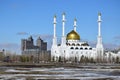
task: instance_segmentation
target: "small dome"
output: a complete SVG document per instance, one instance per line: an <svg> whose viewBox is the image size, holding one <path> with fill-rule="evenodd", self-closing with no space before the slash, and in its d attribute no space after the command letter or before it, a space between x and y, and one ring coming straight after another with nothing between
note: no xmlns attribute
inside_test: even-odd
<svg viewBox="0 0 120 80"><path fill-rule="evenodd" d="M67 36L66 40L80 40L80 36L79 35L76 31L73 30L67 34Z"/></svg>

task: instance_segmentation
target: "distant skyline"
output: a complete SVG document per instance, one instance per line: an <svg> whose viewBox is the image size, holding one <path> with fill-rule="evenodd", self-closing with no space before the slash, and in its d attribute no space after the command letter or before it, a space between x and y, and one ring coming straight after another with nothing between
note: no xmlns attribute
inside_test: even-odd
<svg viewBox="0 0 120 80"><path fill-rule="evenodd" d="M21 39L26 38L28 38L31 34L35 40L40 35L42 39L48 42L48 48L50 49L52 41L53 29L53 16L56 15L57 17L57 36L60 40L60 38L62 34L62 13L64 12L66 13L66 17L65 32L66 34L72 30L73 28L73 22L75 17L77 20L77 31L79 34L82 40L89 41L90 45L95 46L97 40L98 28L97 22L98 12L101 12L102 16L102 37L105 49L106 48L116 48L120 46L120 8L120 0L71 0L67 1L63 0L0 0L0 46L0 50L4 49L10 51L19 53L20 51Z"/></svg>

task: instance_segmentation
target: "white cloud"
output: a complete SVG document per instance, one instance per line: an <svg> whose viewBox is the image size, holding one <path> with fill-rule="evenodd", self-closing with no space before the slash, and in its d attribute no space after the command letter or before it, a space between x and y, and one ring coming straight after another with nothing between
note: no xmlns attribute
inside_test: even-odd
<svg viewBox="0 0 120 80"><path fill-rule="evenodd" d="M119 36L115 36L114 39L120 40L120 34Z"/></svg>
<svg viewBox="0 0 120 80"><path fill-rule="evenodd" d="M17 35L28 35L28 33L26 32L18 32Z"/></svg>
<svg viewBox="0 0 120 80"><path fill-rule="evenodd" d="M111 50L116 49L120 47L120 45L118 45L114 43L103 43L104 50L105 49L110 49ZM97 42L95 41L88 41L89 45L93 47L96 47Z"/></svg>
<svg viewBox="0 0 120 80"><path fill-rule="evenodd" d="M96 41L88 41L89 45L92 47L96 47Z"/></svg>
<svg viewBox="0 0 120 80"><path fill-rule="evenodd" d="M52 39L53 35L47 34L33 34L32 36L36 38L41 37L43 40Z"/></svg>
<svg viewBox="0 0 120 80"><path fill-rule="evenodd" d="M104 43L104 48L113 50L119 48L120 46L116 44L112 43Z"/></svg>
<svg viewBox="0 0 120 80"><path fill-rule="evenodd" d="M120 35L116 36L113 38L114 43L119 44L120 44Z"/></svg>
<svg viewBox="0 0 120 80"><path fill-rule="evenodd" d="M0 43L0 47L1 51L3 49L6 51L10 51L11 53L15 53L20 54L21 50L20 52L20 45L15 43Z"/></svg>

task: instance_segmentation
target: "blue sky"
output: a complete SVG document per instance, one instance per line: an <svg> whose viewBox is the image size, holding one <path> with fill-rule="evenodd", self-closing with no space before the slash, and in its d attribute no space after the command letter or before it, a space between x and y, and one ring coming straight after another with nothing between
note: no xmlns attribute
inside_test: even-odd
<svg viewBox="0 0 120 80"><path fill-rule="evenodd" d="M57 17L57 34L58 38L60 38L62 33L62 13L65 12L66 14L66 23L65 27L66 31L65 30L66 34L73 29L73 22L74 18L77 18L77 31L80 35L81 39L87 41L91 43L91 45L96 43L97 37L97 18L98 12L101 12L102 14L102 36L105 47L110 48L118 47L120 44L120 8L120 0L0 0L0 45L0 49L4 49L12 51L13 50L15 51L20 50L21 39L23 38L27 38L31 35L33 35L35 41L38 36L36 35L41 35L41 36L44 40L48 42L49 47L50 49L51 40L49 39L53 39L51 37L53 34L53 17L56 13Z"/></svg>

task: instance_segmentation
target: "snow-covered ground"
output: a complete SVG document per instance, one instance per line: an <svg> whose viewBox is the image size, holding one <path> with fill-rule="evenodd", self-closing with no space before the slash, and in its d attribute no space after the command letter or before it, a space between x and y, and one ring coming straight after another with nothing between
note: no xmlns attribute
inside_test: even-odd
<svg viewBox="0 0 120 80"><path fill-rule="evenodd" d="M64 69L64 67L52 68L14 68L16 67L12 68L10 66L10 68L8 67L4 69L3 68L3 66L1 71L1 69L0 67L1 72L2 70L4 70L5 74L0 74L0 80L6 80L10 79L17 80L26 80L26 78L30 78L29 77L35 80L40 79L74 79L87 80L91 80L95 79L95 80L99 79L104 80L120 80L120 69L111 69L110 67L106 66L98 67L94 68L91 66L85 66L81 68L69 68L65 67ZM37 73L38 71L38 75Z"/></svg>

